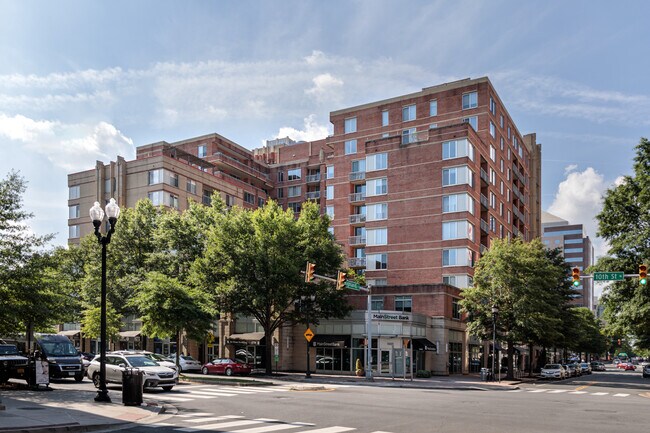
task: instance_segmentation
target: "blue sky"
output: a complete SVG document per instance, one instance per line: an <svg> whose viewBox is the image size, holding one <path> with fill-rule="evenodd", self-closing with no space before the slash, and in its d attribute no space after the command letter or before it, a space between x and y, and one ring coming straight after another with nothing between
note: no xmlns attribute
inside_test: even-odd
<svg viewBox="0 0 650 433"><path fill-rule="evenodd" d="M543 208L575 223L584 223L591 238L596 236L595 214L600 210L600 195L622 175L630 174L635 143L650 129L650 35L647 31L650 2L560 1L224 1L0 1L0 176L15 168L30 182L24 204L35 216L30 225L37 234L57 233L56 244L65 244L67 237L67 173L93 168L97 159L107 163L118 155L133 159L136 146L163 140L170 142L216 131L248 148L259 147L265 139L289 135L297 139L323 138L329 131L329 111L399 95L460 78L489 76L522 133L536 132L543 151ZM597 253L604 253L603 243L596 241Z"/></svg>

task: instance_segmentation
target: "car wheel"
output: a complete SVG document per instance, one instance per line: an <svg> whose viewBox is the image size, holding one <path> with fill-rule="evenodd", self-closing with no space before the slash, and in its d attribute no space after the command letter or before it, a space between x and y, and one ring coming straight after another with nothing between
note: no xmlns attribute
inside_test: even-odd
<svg viewBox="0 0 650 433"><path fill-rule="evenodd" d="M207 367L203 367L202 370L202 374L207 375L209 374L208 368Z"/></svg>
<svg viewBox="0 0 650 433"><path fill-rule="evenodd" d="M162 386L161 388L165 391L171 391L173 388L173 386Z"/></svg>
<svg viewBox="0 0 650 433"><path fill-rule="evenodd" d="M82 372L80 373L75 375L74 378L77 383L82 382L84 377L84 373Z"/></svg>
<svg viewBox="0 0 650 433"><path fill-rule="evenodd" d="M231 376L233 375L233 371L232 368L226 368L225 373L226 376Z"/></svg>
<svg viewBox="0 0 650 433"><path fill-rule="evenodd" d="M95 373L94 375L93 373L92 379L93 383L96 388L99 388L100 386L100 375L99 373Z"/></svg>

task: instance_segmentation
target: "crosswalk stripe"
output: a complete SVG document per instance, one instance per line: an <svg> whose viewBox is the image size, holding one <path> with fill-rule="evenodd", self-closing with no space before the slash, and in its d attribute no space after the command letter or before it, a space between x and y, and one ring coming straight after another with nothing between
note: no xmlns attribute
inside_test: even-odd
<svg viewBox="0 0 650 433"><path fill-rule="evenodd" d="M293 429L303 427L299 425L285 424L275 424L261 427L257 427L245 429L237 430L228 433L262 433L274 431Z"/></svg>
<svg viewBox="0 0 650 433"><path fill-rule="evenodd" d="M552 390L547 393L550 393L556 394L559 393L564 393L569 391L567 390Z"/></svg>
<svg viewBox="0 0 650 433"><path fill-rule="evenodd" d="M586 394L589 392L585 391L571 391L573 392L569 392L569 394L577 395L582 394Z"/></svg>
<svg viewBox="0 0 650 433"><path fill-rule="evenodd" d="M597 392L595 393L591 393L591 395L602 396L610 394L607 392Z"/></svg>
<svg viewBox="0 0 650 433"><path fill-rule="evenodd" d="M193 392L180 392L176 395L180 395L184 396L180 398L190 397L200 399L209 399L214 397L210 395L206 395L196 394ZM161 399L166 399L167 397L168 396L162 397L161 395Z"/></svg>
<svg viewBox="0 0 650 433"><path fill-rule="evenodd" d="M210 417L191 419L186 421L190 423L210 422L227 420L232 419L244 418L244 416L240 416L229 415L229 416Z"/></svg>
<svg viewBox="0 0 650 433"><path fill-rule="evenodd" d="M630 395L631 394L620 393L618 394L614 394L613 397L626 397Z"/></svg>
<svg viewBox="0 0 650 433"><path fill-rule="evenodd" d="M262 423L261 421L249 420L242 420L240 421L236 421L221 423L210 424L193 427L184 428L176 429L174 430L185 432L190 432L206 430L225 431L227 430L221 430L227 428L258 424Z"/></svg>
<svg viewBox="0 0 650 433"><path fill-rule="evenodd" d="M287 391L286 389L274 388L257 387L251 386L246 386L242 388L245 390L249 390L261 392L266 392L283 391Z"/></svg>
<svg viewBox="0 0 650 433"><path fill-rule="evenodd" d="M309 430L308 433L338 433L356 430L356 428L333 426L335 427L330 427L314 430Z"/></svg>
<svg viewBox="0 0 650 433"><path fill-rule="evenodd" d="M214 391L204 390L206 391L200 390L193 390L188 392L188 394L192 394L192 395L196 394L201 395L222 396L226 396L228 397L238 395L233 393L227 393Z"/></svg>
<svg viewBox="0 0 650 433"><path fill-rule="evenodd" d="M165 395L164 397L161 397L161 400L174 401L181 402L192 401L192 398L189 398L173 397Z"/></svg>
<svg viewBox="0 0 650 433"><path fill-rule="evenodd" d="M514 389L516 390L510 390L506 392L515 393L522 392L525 390L519 389Z"/></svg>
<svg viewBox="0 0 650 433"><path fill-rule="evenodd" d="M253 391L250 391L242 390L234 388L227 387L224 387L216 389L216 391L231 392L237 394L253 394L257 392Z"/></svg>
<svg viewBox="0 0 650 433"><path fill-rule="evenodd" d="M165 423L156 423L152 424L147 424L143 426L146 427L153 428L160 427L165 427L172 426L175 424Z"/></svg>
<svg viewBox="0 0 650 433"><path fill-rule="evenodd" d="M548 391L548 389L537 389L535 390L531 390L527 392L534 393L542 393Z"/></svg>
<svg viewBox="0 0 650 433"><path fill-rule="evenodd" d="M174 416L176 417L187 418L198 416L211 416L214 414L210 413L199 412L195 413L179 414L178 414Z"/></svg>

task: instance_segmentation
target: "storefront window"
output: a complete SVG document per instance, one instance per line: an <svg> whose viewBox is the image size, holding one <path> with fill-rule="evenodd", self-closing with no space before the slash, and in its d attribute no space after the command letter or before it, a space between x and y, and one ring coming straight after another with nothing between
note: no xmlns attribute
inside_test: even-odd
<svg viewBox="0 0 650 433"><path fill-rule="evenodd" d="M449 342L449 374L458 374L462 373L462 343Z"/></svg>

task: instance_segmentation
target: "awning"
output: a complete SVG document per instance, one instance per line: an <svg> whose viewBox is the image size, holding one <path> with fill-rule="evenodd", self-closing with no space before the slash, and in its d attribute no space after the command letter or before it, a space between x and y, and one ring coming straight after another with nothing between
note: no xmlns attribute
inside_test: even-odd
<svg viewBox="0 0 650 433"><path fill-rule="evenodd" d="M119 332L120 337L124 338L128 338L137 337L141 334L141 331L123 331Z"/></svg>
<svg viewBox="0 0 650 433"><path fill-rule="evenodd" d="M73 337L80 333L80 330L65 330L67 331L62 331L58 332L58 335L62 335L68 337Z"/></svg>
<svg viewBox="0 0 650 433"><path fill-rule="evenodd" d="M310 343L311 347L322 347L341 348L345 348L350 347L350 335L320 335L318 334L313 337Z"/></svg>
<svg viewBox="0 0 650 433"><path fill-rule="evenodd" d="M225 342L227 344L238 344L257 345L261 345L264 338L264 332L254 332L250 333L233 334L226 337Z"/></svg>
<svg viewBox="0 0 650 433"><path fill-rule="evenodd" d="M437 351L437 347L435 343L432 342L426 338L413 338L412 341L412 346L414 350L423 351Z"/></svg>

